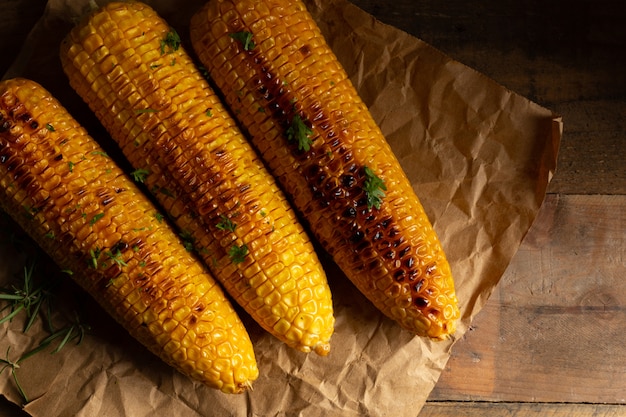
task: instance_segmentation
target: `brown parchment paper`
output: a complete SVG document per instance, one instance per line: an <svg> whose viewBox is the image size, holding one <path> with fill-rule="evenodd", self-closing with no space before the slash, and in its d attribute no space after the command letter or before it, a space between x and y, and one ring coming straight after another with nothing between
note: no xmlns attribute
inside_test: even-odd
<svg viewBox="0 0 626 417"><path fill-rule="evenodd" d="M454 339L437 343L408 334L376 310L347 280L326 254L320 252L332 287L337 321L330 355L324 358L291 350L265 333L241 312L253 340L261 374L251 392L236 396L219 393L188 380L160 362L108 318L86 296L52 266L43 261L46 275L61 282L56 301L65 313L79 307L85 311L92 330L79 345L69 344L56 354L40 353L25 360L16 372L30 400L23 408L31 416L417 416L445 365L455 341L461 338L497 283L536 216L555 168L562 127L560 116L508 90L412 36L381 23L345 0L307 0L307 5L381 127L421 199L446 250L455 278L462 316ZM3 77L25 76L39 82L52 92L99 141L111 141L69 86L58 61L58 45L73 23L88 7L89 0L49 0L45 13L30 34L19 58ZM9 238L20 235L15 226L4 218L0 235L0 285L9 285L28 257L20 251L33 245L22 235L22 246L12 244ZM27 334L22 332L23 319L19 317L1 328L0 351L13 359L36 345L47 335L39 321ZM204 1L147 1L187 40L188 18ZM8 370L0 374L0 393L14 403L23 403Z"/></svg>

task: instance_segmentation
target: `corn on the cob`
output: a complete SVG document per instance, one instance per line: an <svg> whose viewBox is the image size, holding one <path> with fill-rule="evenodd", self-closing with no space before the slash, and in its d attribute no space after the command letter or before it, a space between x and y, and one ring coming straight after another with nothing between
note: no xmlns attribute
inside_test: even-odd
<svg viewBox="0 0 626 417"><path fill-rule="evenodd" d="M308 221L314 234L356 286L382 311L414 333L440 339L453 332L459 313L451 271L439 241L410 183L381 132L302 2L298 0L211 0L192 17L190 32L192 46L243 126L249 131L253 142L298 209Z"/></svg>
<svg viewBox="0 0 626 417"><path fill-rule="evenodd" d="M259 375L251 341L243 324L219 285L200 262L187 252L181 240L167 223L159 218L155 207L115 163L48 91L34 81L18 78L0 82L0 206L15 219L58 265L65 271L133 336L163 360L187 375L225 392L235 393L247 389Z"/></svg>
<svg viewBox="0 0 626 417"><path fill-rule="evenodd" d="M73 29L64 42L61 51L62 64L72 86L88 104L116 141L134 168L145 174L144 181L177 225L234 299L264 328L289 345L305 352L313 350L322 355L328 354L334 325L332 300L325 273L310 240L278 185L191 59L180 45L178 36L154 10L143 3L111 3L94 13Z"/></svg>

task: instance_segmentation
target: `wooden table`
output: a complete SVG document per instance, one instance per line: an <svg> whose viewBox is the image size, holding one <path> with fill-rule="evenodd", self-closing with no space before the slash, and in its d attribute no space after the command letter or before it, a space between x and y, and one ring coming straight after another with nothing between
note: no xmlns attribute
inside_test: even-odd
<svg viewBox="0 0 626 417"><path fill-rule="evenodd" d="M539 216L486 306L477 316L471 330L455 345L452 357L419 417L507 416L602 417L626 415L626 252L626 8L623 0L515 1L472 1L397 0L393 2L369 0L351 0L373 15L426 41L457 60L485 74L506 87L562 115L565 127L557 172ZM0 73L12 62L31 26L41 14L46 0L3 0L0 4ZM0 401L0 416L22 416L19 409Z"/></svg>

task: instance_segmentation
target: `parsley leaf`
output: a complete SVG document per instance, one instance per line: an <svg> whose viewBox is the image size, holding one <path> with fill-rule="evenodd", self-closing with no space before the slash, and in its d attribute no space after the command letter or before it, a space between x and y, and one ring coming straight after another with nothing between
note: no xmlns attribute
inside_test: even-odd
<svg viewBox="0 0 626 417"><path fill-rule="evenodd" d="M244 262L245 258L245 257L248 253L248 249L247 245L244 244L240 246L239 246L235 244L229 249L228 254L234 264L238 264Z"/></svg>
<svg viewBox="0 0 626 417"><path fill-rule="evenodd" d="M365 166L364 169L366 178L363 189L366 193L367 197L367 203L369 210L373 207L379 209L382 202L382 198L385 197L386 186L381 178L375 175L375 174L369 167Z"/></svg>
<svg viewBox="0 0 626 417"><path fill-rule="evenodd" d="M221 221L215 225L217 228L222 231L227 231L234 232L237 226L237 225L230 220L227 216L223 215L221 215Z"/></svg>
<svg viewBox="0 0 626 417"><path fill-rule="evenodd" d="M137 169L132 172L131 171L131 175L136 182L143 183L148 175L150 174L150 171L146 169L140 169Z"/></svg>
<svg viewBox="0 0 626 417"><path fill-rule="evenodd" d="M106 214L102 213L97 213L99 214L95 214L89 222L90 226L92 226Z"/></svg>
<svg viewBox="0 0 626 417"><path fill-rule="evenodd" d="M252 38L253 37L252 33L245 31L241 31L243 32L238 32L230 34L229 36L234 39L238 41L242 44L244 50L247 51L251 51L255 46L255 44Z"/></svg>
<svg viewBox="0 0 626 417"><path fill-rule="evenodd" d="M182 241L185 248L188 252L192 252L194 249L195 242L195 238L193 236L190 231L184 230L179 234L179 236Z"/></svg>
<svg viewBox="0 0 626 417"><path fill-rule="evenodd" d="M89 252L90 258L88 262L89 266L93 268L93 269L97 269L98 267L98 260L100 256L101 252L100 248L96 247L94 251L94 249L90 249Z"/></svg>
<svg viewBox="0 0 626 417"><path fill-rule="evenodd" d="M108 250L105 254L105 255L116 263L121 267L123 266L127 266L127 265L123 259L120 251L119 249L114 253Z"/></svg>
<svg viewBox="0 0 626 417"><path fill-rule="evenodd" d="M160 42L160 51L162 55L166 53L166 47L170 49L169 53L173 52L178 50L181 44L181 40L177 32L172 28L166 35L164 39Z"/></svg>
<svg viewBox="0 0 626 417"><path fill-rule="evenodd" d="M300 116L298 114L294 115L294 116L290 125L286 131L287 139L290 141L296 140L298 143L298 150L309 151L312 142L309 137L313 132L305 123Z"/></svg>

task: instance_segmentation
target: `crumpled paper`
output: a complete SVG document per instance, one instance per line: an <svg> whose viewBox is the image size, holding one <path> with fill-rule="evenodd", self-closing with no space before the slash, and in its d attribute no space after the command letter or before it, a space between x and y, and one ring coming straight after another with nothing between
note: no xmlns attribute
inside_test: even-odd
<svg viewBox="0 0 626 417"><path fill-rule="evenodd" d="M59 321L80 307L92 328L79 346L70 341L59 353L42 352L21 362L16 374L30 401L22 407L31 416L256 416L417 416L445 365L455 341L461 338L488 298L531 225L543 201L548 184L555 171L562 126L561 117L499 85L420 40L383 23L344 0L306 0L306 4L386 136L416 190L445 248L455 279L462 317L454 338L440 343L412 336L380 313L356 290L325 253L319 250L333 291L337 326L328 358L296 352L268 335L241 311L253 341L261 375L250 392L240 395L226 395L191 381L152 356L91 302L68 278L48 265L45 276L59 281L56 304L63 307L53 318ZM45 13L30 34L18 59L3 78L22 76L37 81L54 94L96 139L106 143L110 140L86 106L71 89L58 61L58 45L78 17L89 9L89 0L49 0ZM13 360L38 344L47 334L40 320L26 333L22 333L23 317L19 316L1 329L0 350ZM0 232L0 286L9 286L28 258L8 242L10 236L20 236L20 231L7 219ZM148 2L187 40L188 19L205 0L187 1L157 0ZM0 393L16 404L23 404L9 370L0 374Z"/></svg>

